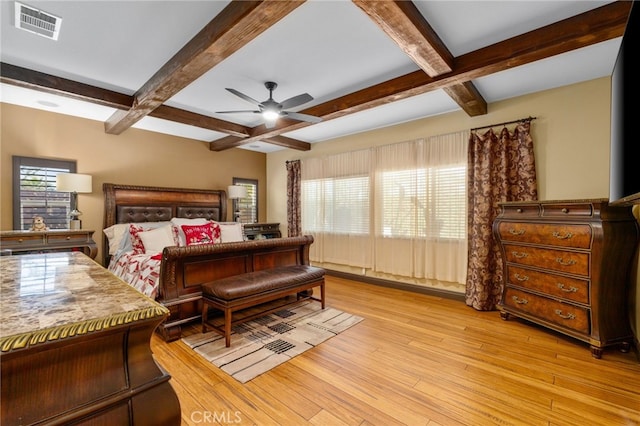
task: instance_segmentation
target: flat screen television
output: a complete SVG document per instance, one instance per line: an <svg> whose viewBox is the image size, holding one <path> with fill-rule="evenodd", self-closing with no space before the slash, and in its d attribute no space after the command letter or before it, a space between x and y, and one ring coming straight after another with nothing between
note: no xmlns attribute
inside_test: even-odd
<svg viewBox="0 0 640 426"><path fill-rule="evenodd" d="M637 112L640 99L640 93L638 89L640 74L640 62L638 57L640 50L640 6L633 2L620 48L613 70L611 80L611 140L610 163L610 194L609 201L611 205L627 205L640 204L640 156L637 152L640 148L640 117Z"/></svg>

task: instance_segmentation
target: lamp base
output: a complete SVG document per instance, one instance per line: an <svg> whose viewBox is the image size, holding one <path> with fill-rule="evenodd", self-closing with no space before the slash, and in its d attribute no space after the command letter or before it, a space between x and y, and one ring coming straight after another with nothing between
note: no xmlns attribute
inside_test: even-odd
<svg viewBox="0 0 640 426"><path fill-rule="evenodd" d="M81 228L81 220L77 219L74 219L70 220L70 229L73 230L80 230Z"/></svg>

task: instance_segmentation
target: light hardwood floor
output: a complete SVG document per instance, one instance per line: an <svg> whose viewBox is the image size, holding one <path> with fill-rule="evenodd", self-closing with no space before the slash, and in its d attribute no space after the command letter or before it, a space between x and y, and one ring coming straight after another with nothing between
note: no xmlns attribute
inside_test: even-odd
<svg viewBox="0 0 640 426"><path fill-rule="evenodd" d="M327 276L327 305L364 317L363 321L335 337L245 384L240 383L204 360L180 341L166 343L154 335L152 349L158 362L172 375L171 383L180 399L183 425L229 424L248 425L475 425L640 425L640 363L634 352L622 353L616 348L607 348L600 360L592 358L588 345L519 320L502 321L497 312L478 312L458 301L393 289ZM191 327L188 332L199 332L199 327Z"/></svg>

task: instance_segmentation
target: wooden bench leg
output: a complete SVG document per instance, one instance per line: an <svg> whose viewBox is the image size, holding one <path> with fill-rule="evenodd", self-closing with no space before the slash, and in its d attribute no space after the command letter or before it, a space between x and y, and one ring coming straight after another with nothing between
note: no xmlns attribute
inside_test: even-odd
<svg viewBox="0 0 640 426"><path fill-rule="evenodd" d="M230 347L231 323L232 325L232 313L231 309L226 309L224 310L225 322L224 328L225 342L226 347Z"/></svg>
<svg viewBox="0 0 640 426"><path fill-rule="evenodd" d="M208 318L208 305L203 298L202 319L202 333L206 333L206 325Z"/></svg>
<svg viewBox="0 0 640 426"><path fill-rule="evenodd" d="M324 309L325 307L325 285L324 281L323 281L320 287L321 291L321 308Z"/></svg>

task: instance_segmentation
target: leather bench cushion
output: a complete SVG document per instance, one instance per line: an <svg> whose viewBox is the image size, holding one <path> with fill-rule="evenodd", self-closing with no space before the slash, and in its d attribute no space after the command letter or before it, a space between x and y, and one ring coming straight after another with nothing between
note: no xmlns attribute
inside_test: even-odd
<svg viewBox="0 0 640 426"><path fill-rule="evenodd" d="M307 265L290 265L246 273L225 278L208 283L202 285L203 296L229 301L253 295L267 293L289 287L293 287L308 282L316 281L322 279L325 274L325 269Z"/></svg>

